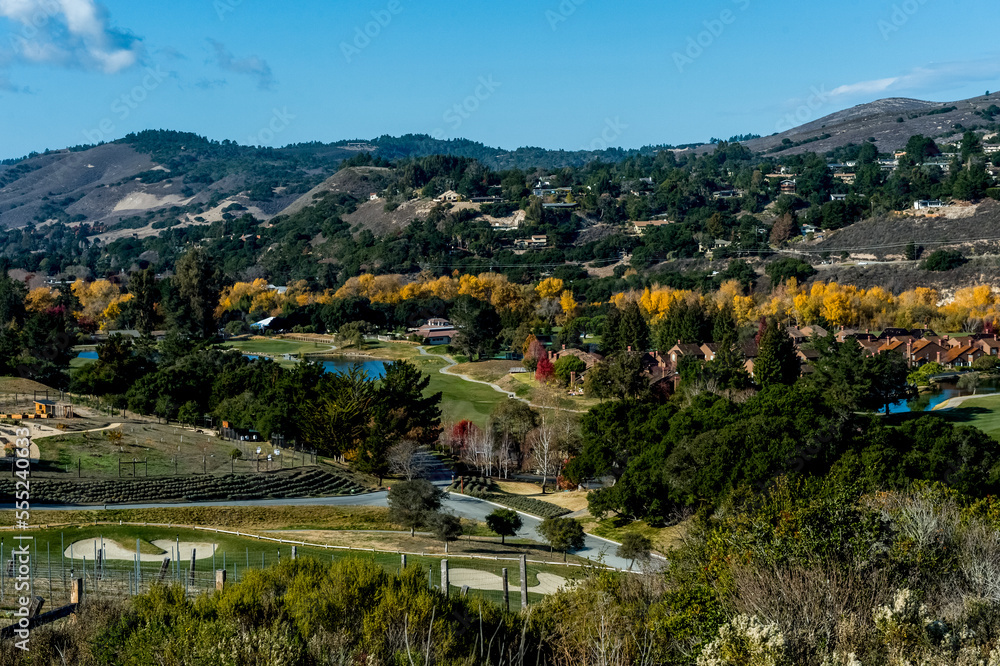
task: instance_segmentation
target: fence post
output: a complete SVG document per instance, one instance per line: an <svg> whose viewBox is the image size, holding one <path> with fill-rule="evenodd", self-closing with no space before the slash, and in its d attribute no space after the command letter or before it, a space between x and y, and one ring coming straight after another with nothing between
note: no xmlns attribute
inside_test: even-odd
<svg viewBox="0 0 1000 666"><path fill-rule="evenodd" d="M82 578L74 578L71 580L70 595L70 603L77 604L82 603L84 592L84 582Z"/></svg>
<svg viewBox="0 0 1000 666"><path fill-rule="evenodd" d="M521 594L521 605L522 609L528 607L527 584L527 579L526 556L521 554L519 565L520 584Z"/></svg>
<svg viewBox="0 0 1000 666"><path fill-rule="evenodd" d="M441 562L441 589L445 597L449 598L449 588L450 586L448 560L444 558Z"/></svg>
<svg viewBox="0 0 1000 666"><path fill-rule="evenodd" d="M225 585L226 579L226 570L217 570L215 577L215 586L217 591L223 591Z"/></svg>
<svg viewBox="0 0 1000 666"><path fill-rule="evenodd" d="M508 574L508 568L502 568L502 583L504 603L505 610L510 611L509 597Z"/></svg>
<svg viewBox="0 0 1000 666"><path fill-rule="evenodd" d="M297 546L292 545L291 550L291 557L294 561L297 557Z"/></svg>
<svg viewBox="0 0 1000 666"><path fill-rule="evenodd" d="M190 584L193 585L195 584L196 554L196 549L192 548L190 564L189 573Z"/></svg>
<svg viewBox="0 0 1000 666"><path fill-rule="evenodd" d="M405 553L401 554L401 571L405 570L407 557Z"/></svg>

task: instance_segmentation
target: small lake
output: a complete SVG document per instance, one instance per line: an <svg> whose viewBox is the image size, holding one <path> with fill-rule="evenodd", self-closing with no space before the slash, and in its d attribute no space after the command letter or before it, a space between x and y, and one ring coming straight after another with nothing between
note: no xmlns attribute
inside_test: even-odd
<svg viewBox="0 0 1000 666"><path fill-rule="evenodd" d="M909 401L903 401L889 405L889 413L901 413L931 411L938 405L951 398L972 394L972 391L962 391L953 383L941 383L937 391L929 392L921 392L916 399ZM994 383L980 386L975 393L979 395L997 393L997 388Z"/></svg>
<svg viewBox="0 0 1000 666"><path fill-rule="evenodd" d="M352 357L340 356L321 361L321 363L326 373L337 373L342 374L347 372L356 365L361 367L361 370L370 378L382 378L385 374L386 361L370 359L366 357ZM246 354L245 357L249 359L255 359L260 358L258 355Z"/></svg>
<svg viewBox="0 0 1000 666"><path fill-rule="evenodd" d="M358 365L365 374L370 378L381 378L385 376L386 361L362 358L339 357L328 360L321 361L326 372L331 373L344 373L350 370L353 366Z"/></svg>

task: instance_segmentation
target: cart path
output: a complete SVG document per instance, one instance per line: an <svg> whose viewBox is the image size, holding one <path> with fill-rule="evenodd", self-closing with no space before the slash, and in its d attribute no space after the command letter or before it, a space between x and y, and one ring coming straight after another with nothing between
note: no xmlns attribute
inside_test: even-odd
<svg viewBox="0 0 1000 666"><path fill-rule="evenodd" d="M505 394L508 398L520 401L536 409L548 409L580 414L585 414L589 410L577 410L536 404L527 399L519 397L513 392L507 390L494 383L476 379L464 374L450 371L450 369L458 365L454 358L449 355L428 353L424 347L422 346L417 348L420 355L432 358L439 358L445 361L447 365L439 370L440 373L461 379L468 382L485 385L498 392Z"/></svg>
<svg viewBox="0 0 1000 666"><path fill-rule="evenodd" d="M134 509L251 506L365 506L388 507L386 490L366 494L333 497L230 501L211 501L179 503L108 504L102 507L107 509ZM585 548L571 552L578 556L613 568L628 569L630 562L615 555L618 543L585 533ZM460 517L481 522L499 506L483 500L455 493L447 493L441 507ZM537 530L543 520L537 517L521 513L523 525L516 536L538 542L544 542ZM45 505L35 504L31 507L34 511L55 510L82 510L89 511L100 510L102 506L59 505ZM435 485L445 488L449 481L438 481Z"/></svg>

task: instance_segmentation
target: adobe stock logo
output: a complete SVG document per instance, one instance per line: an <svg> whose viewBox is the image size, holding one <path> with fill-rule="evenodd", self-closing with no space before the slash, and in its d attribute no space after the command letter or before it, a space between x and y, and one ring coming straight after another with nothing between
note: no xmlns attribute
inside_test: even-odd
<svg viewBox="0 0 1000 666"><path fill-rule="evenodd" d="M464 122L480 108L481 104L492 97L494 93L502 84L494 80L492 75L478 78L479 84L471 95L467 97L460 103L454 105L443 114L442 118L449 126L452 133L457 132ZM444 129L438 128L432 134L433 138L440 140L445 140L450 137Z"/></svg>
<svg viewBox="0 0 1000 666"><path fill-rule="evenodd" d="M812 87L810 96L792 112L789 113L777 122L775 127L777 132L781 133L792 129L816 118L818 110L828 103L830 95L825 89L825 84L818 88L815 86Z"/></svg>
<svg viewBox="0 0 1000 666"><path fill-rule="evenodd" d="M569 19L586 0L563 0L555 10L547 10L545 16L552 30L556 31L558 26Z"/></svg>
<svg viewBox="0 0 1000 666"><path fill-rule="evenodd" d="M691 65L715 44L716 40L720 38L729 26L736 22L739 15L731 9L725 9L714 19L703 21L704 29L693 36L688 37L686 47L683 51L676 51L671 55L679 73L684 73L685 69ZM752 0L731 0L741 12L745 12L751 5Z"/></svg>
<svg viewBox="0 0 1000 666"><path fill-rule="evenodd" d="M349 64L380 35L384 29L392 23L393 18L401 13L404 8L399 0L390 0L385 9L371 12L373 20L368 22L363 26L356 26L354 38L351 42L344 41L340 42L340 50Z"/></svg>
<svg viewBox="0 0 1000 666"><path fill-rule="evenodd" d="M889 40L891 35L897 32L910 21L913 16L918 13L922 6L926 4L929 0L906 0L905 2L893 5L893 11L888 20L880 19L877 25L885 41Z"/></svg>
<svg viewBox="0 0 1000 666"><path fill-rule="evenodd" d="M269 145L274 141L275 137L286 129L296 117L288 111L287 106L282 109L273 108L272 116L266 125L255 134L248 135L248 145L265 146Z"/></svg>
<svg viewBox="0 0 1000 666"><path fill-rule="evenodd" d="M150 93L157 89L168 76L157 64L155 67L147 67L145 75L142 79L140 84L115 99L110 107L110 111L121 121L125 121L148 97ZM88 143L100 143L116 131L115 121L109 116L100 121L95 129L82 131Z"/></svg>
<svg viewBox="0 0 1000 666"><path fill-rule="evenodd" d="M604 127L600 134L591 141L590 144L581 147L581 151L603 151L608 149L623 135L624 131L628 129L629 125L623 123L617 115L614 119L606 118Z"/></svg>

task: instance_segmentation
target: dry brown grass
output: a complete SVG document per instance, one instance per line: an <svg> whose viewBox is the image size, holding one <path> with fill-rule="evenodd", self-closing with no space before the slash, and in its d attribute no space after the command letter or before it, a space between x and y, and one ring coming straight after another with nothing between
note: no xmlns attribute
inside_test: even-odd
<svg viewBox="0 0 1000 666"><path fill-rule="evenodd" d="M451 368L449 372L453 374L463 374L477 380L495 383L507 376L512 368L521 366L521 362L498 360L493 360L484 362L470 363L462 363Z"/></svg>
<svg viewBox="0 0 1000 666"><path fill-rule="evenodd" d="M507 481L498 481L497 485L505 492L512 494L534 497L538 499L567 509L571 511L579 511L587 508L587 491L557 492L547 492L542 496L540 485L532 483Z"/></svg>
<svg viewBox="0 0 1000 666"><path fill-rule="evenodd" d="M370 549L441 555L445 553L444 543L428 535L419 533L412 537L406 532L356 532L348 530L316 530L274 531L267 531L267 536L314 543L350 547L357 549ZM506 544L501 545L499 537L463 536L459 540L449 543L448 554L456 555L461 554L494 557L517 557L525 554L530 559L551 561L561 563L564 556L560 553L550 553L547 545L535 542L508 539ZM581 563L586 560L569 554L568 561Z"/></svg>

